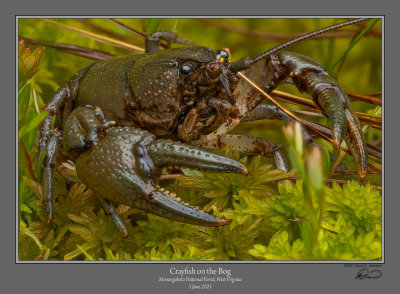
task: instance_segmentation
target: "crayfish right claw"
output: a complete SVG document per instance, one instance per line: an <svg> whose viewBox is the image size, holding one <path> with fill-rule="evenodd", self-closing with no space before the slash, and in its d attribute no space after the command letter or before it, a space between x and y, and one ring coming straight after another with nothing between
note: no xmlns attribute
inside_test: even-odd
<svg viewBox="0 0 400 294"><path fill-rule="evenodd" d="M358 167L358 174L362 180L366 177L368 164L365 145L360 124L357 117L352 108L352 104L346 93L336 80L329 76L322 66L316 61L306 56L291 52L282 52L271 55L268 61L269 74L265 88L271 91L278 85L290 77L301 93L305 91L311 95L316 103L328 117L331 123L333 144L335 148L339 150L343 139L345 139L350 152L355 159Z"/></svg>
<svg viewBox="0 0 400 294"><path fill-rule="evenodd" d="M347 119L348 125L348 131L345 138L346 143L351 153L355 160L357 167L357 171L361 180L365 179L367 175L368 162L367 158L366 151L362 135L360 124L354 112L350 109L346 109L345 111Z"/></svg>
<svg viewBox="0 0 400 294"><path fill-rule="evenodd" d="M355 160L357 165L357 169L360 179L364 180L367 174L367 169L368 163L363 135L359 121L356 114L353 111L351 102L343 88L341 88L333 78L325 74L309 73L306 78L309 89L317 104L325 111L331 122L333 141L334 146L338 151L344 138L345 140L350 152Z"/></svg>
<svg viewBox="0 0 400 294"><path fill-rule="evenodd" d="M324 111L328 117L331 123L333 141L335 149L339 150L343 140L347 131L347 118L345 113L345 109L349 102L343 89L339 86L336 83L331 77L318 73L311 72L306 77L306 82L309 87L310 94L311 94L316 102Z"/></svg>

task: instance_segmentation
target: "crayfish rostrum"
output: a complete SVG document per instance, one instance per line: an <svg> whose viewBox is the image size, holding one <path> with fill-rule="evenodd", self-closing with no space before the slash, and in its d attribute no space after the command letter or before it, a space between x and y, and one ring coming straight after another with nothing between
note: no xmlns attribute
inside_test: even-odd
<svg viewBox="0 0 400 294"><path fill-rule="evenodd" d="M281 84L289 82L295 85L300 92L307 92L321 111L331 122L331 140L336 149L345 141L356 162L358 174L361 179L366 178L368 162L365 143L359 121L345 91L326 71L318 62L304 55L280 50L302 39L286 43L263 53L254 58L243 58L232 63L229 49L222 49L215 52L209 48L197 46L169 31L159 31L146 37L145 53L120 56L97 61L85 67L74 75L56 94L45 108L49 113L41 125L38 152L38 158L47 149L43 169L44 197L49 221L52 215L52 176L60 144L67 156L74 160L78 177L88 188L104 199L109 211L113 214L112 202L130 206L174 220L204 226L218 226L226 224L228 220L208 214L183 202L175 195L159 187L157 181L163 167L181 168L186 167L215 172L248 173L246 166L233 160L206 150L228 145L233 149L253 154L257 153L274 159L277 168L287 171L288 166L280 149L275 143L265 139L228 133L242 121L254 121L264 119L282 119L287 122L294 120L276 106L263 104L265 97L247 83L238 73L242 72L269 94ZM188 44L192 46L160 50L160 41ZM314 35L338 28L340 25L318 31ZM350 25L363 20L356 20L345 24ZM124 232L123 224L117 222L120 229ZM52 127L54 114L57 119Z"/></svg>

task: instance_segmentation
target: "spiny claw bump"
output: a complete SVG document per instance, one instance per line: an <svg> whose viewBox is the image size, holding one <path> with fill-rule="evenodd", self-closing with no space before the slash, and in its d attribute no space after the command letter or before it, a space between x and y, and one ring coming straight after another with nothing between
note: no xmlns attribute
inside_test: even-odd
<svg viewBox="0 0 400 294"><path fill-rule="evenodd" d="M173 166L177 167L182 166L212 172L227 172L240 173L244 175L248 174L247 168L242 164L234 160L224 156L213 153L198 147L188 145L183 143L164 140L158 140L148 144L148 151L149 155L153 161L155 166L161 167L166 166Z"/></svg>

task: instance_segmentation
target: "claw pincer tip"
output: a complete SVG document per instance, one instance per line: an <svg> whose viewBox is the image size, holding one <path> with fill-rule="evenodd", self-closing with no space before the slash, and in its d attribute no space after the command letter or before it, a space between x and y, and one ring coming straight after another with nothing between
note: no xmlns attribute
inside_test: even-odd
<svg viewBox="0 0 400 294"><path fill-rule="evenodd" d="M213 227L222 226L228 224L231 220L222 219L218 217L214 216L196 208L191 206L188 204L178 200L169 192L165 190L154 190L150 193L149 197L151 200L151 206L147 208L148 211L166 218L191 224L203 226Z"/></svg>

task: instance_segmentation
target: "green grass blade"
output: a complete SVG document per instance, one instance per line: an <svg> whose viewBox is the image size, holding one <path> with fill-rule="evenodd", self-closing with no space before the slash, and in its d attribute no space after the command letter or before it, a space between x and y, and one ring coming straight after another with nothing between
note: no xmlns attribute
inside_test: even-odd
<svg viewBox="0 0 400 294"><path fill-rule="evenodd" d="M353 41L337 60L329 67L328 71L331 72L334 70L334 69L341 61L350 51L361 39L380 19L376 19L372 21L369 26L365 28Z"/></svg>
<svg viewBox="0 0 400 294"><path fill-rule="evenodd" d="M156 32L160 23L161 19L146 19L146 31L148 35L150 35Z"/></svg>
<svg viewBox="0 0 400 294"><path fill-rule="evenodd" d="M174 23L171 30L176 32L179 24L181 20L182 19L175 19Z"/></svg>
<svg viewBox="0 0 400 294"><path fill-rule="evenodd" d="M20 231L24 233L33 239L34 241L38 246L41 251L45 248L44 247L41 243L40 241L35 234L26 228L20 228Z"/></svg>
<svg viewBox="0 0 400 294"><path fill-rule="evenodd" d="M79 250L90 260L93 261L94 259L93 257L86 252L87 251L83 249L80 245L76 245Z"/></svg>
<svg viewBox="0 0 400 294"><path fill-rule="evenodd" d="M26 112L28 109L30 96L31 88L31 84L25 84L23 88L19 91L18 98L19 99L18 104L18 118L20 122L25 116Z"/></svg>
<svg viewBox="0 0 400 294"><path fill-rule="evenodd" d="M327 47L325 58L325 63L323 63L327 66L325 67L329 67L330 63L331 65L333 60L334 47L336 40L335 38L330 38L330 39L326 41L328 42ZM338 19L336 19L330 24L333 25L334 25L338 23Z"/></svg>
<svg viewBox="0 0 400 294"><path fill-rule="evenodd" d="M36 116L30 121L20 129L18 135L20 139L24 137L27 134L34 129L39 126L39 125L45 118L49 113L47 111L43 111Z"/></svg>

